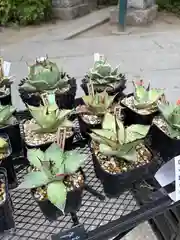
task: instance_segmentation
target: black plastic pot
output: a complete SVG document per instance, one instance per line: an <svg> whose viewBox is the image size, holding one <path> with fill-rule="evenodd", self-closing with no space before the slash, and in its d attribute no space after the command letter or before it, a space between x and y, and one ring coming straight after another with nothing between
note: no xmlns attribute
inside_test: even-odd
<svg viewBox="0 0 180 240"><path fill-rule="evenodd" d="M151 149L155 151L159 152L165 162L180 154L180 139L172 139L168 136L159 128L154 124L152 124L147 135L147 144L149 147Z"/></svg>
<svg viewBox="0 0 180 240"><path fill-rule="evenodd" d="M77 87L76 80L75 78L69 78L70 89L67 92L61 93L56 92L56 102L59 108L62 109L73 109L71 108L75 107L75 99Z"/></svg>
<svg viewBox="0 0 180 240"><path fill-rule="evenodd" d="M8 182L9 188L12 189L16 187L17 187L18 183L15 170L13 164L12 154L12 150L9 138L7 134L0 134L0 137L2 137L8 141L9 147L9 152L8 156L0 161L0 167L1 167L5 168L7 172Z"/></svg>
<svg viewBox="0 0 180 240"><path fill-rule="evenodd" d="M76 189L67 193L67 198L65 208L65 214L78 212L77 211L80 209L82 199L82 195L84 187L83 185L83 187ZM35 200L38 204L45 217L50 220L56 220L58 216L60 216L64 214L48 200L41 201L37 201L34 197ZM33 191L33 189L31 192L34 198ZM81 171L84 177L84 174L81 169ZM84 178L85 180L85 177Z"/></svg>
<svg viewBox="0 0 180 240"><path fill-rule="evenodd" d="M88 124L83 120L81 116L78 116L79 125L81 134L83 138L88 138L90 137L88 133L91 133L92 132L91 129L101 129L102 127L102 123L98 124Z"/></svg>
<svg viewBox="0 0 180 240"><path fill-rule="evenodd" d="M10 93L6 95L1 95L0 93L0 104L3 105L12 105L11 94L11 90Z"/></svg>
<svg viewBox="0 0 180 240"><path fill-rule="evenodd" d="M67 91L63 93L56 92L55 95L56 102L59 108L64 109L70 109L74 107L75 103L76 89L77 89L76 80L75 78L69 78L70 89ZM36 92L37 93L30 93L23 90L20 90L20 96L23 102L29 105L36 106L40 106L40 104L43 104L41 100L40 93Z"/></svg>
<svg viewBox="0 0 180 240"><path fill-rule="evenodd" d="M122 113L124 116L124 124L128 126L132 124L138 124L147 125L151 125L153 118L159 114L159 113L158 109L157 111L147 115L143 115L139 114L131 109L129 108L121 102L121 104L124 108L123 110L122 108ZM132 93L127 95L126 94L125 98L128 97L132 96L134 94Z"/></svg>
<svg viewBox="0 0 180 240"><path fill-rule="evenodd" d="M155 155L153 159L150 163L149 163L129 171L124 173L114 174L109 173L104 170L101 166L99 162L94 153L93 153L92 157L95 171L97 177L101 182L103 185L104 191L106 195L110 198L114 198L119 197L119 195L128 189L132 188L132 187L135 182L139 182L150 177L151 176L156 172L160 164L159 160Z"/></svg>
<svg viewBox="0 0 180 240"><path fill-rule="evenodd" d="M12 152L13 156L19 156L22 151L23 148L21 135L20 130L19 122L15 121L17 122L15 122L11 125L3 126L5 127L0 127L0 135L1 133L3 134L7 134L9 137L12 149Z"/></svg>
<svg viewBox="0 0 180 240"><path fill-rule="evenodd" d="M4 168L0 168L0 179L2 179L5 184L6 200L1 204L0 205L0 231L1 233L7 230L15 228L15 224L13 216L13 208L11 198L8 189L8 184L7 173L5 169Z"/></svg>
<svg viewBox="0 0 180 240"><path fill-rule="evenodd" d="M126 86L126 79L124 75L122 75L122 80L121 80L119 85L114 89L108 89L107 92L109 95L113 95L117 94L115 98L115 101L119 100L119 99L123 94L122 92L125 90ZM81 85L80 85L86 95L90 94L88 92L88 87L89 77L86 75L82 81ZM94 91L99 93L104 91L105 90L107 86L104 86L104 88L100 87L102 88L94 87Z"/></svg>

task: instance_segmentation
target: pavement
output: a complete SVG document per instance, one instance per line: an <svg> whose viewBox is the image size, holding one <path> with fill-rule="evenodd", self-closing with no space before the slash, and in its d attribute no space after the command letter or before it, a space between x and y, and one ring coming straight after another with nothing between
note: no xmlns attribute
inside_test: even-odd
<svg viewBox="0 0 180 240"><path fill-rule="evenodd" d="M175 102L180 96L180 30L179 26L173 29L171 27L163 29L163 32L154 31L139 31L134 34L127 34L114 36L110 35L102 36L90 34L90 36L81 36L68 40L64 40L61 32L74 31L75 24L71 27L64 23L60 26L67 28L63 30L53 26L49 26L40 32L36 30L36 34L29 34L27 38L20 39L16 35L13 41L5 43L3 32L0 36L0 52L6 60L12 62L11 74L17 77L12 87L13 103L19 110L23 110L24 106L19 97L17 86L19 82L22 78L27 76L27 66L26 62L32 63L36 57L48 55L51 60L55 62L72 76L76 78L78 84L77 97L82 96L83 93L80 87L81 80L88 70L93 64L93 54L97 52L105 54L112 66L120 65L121 72L125 73L128 80L126 92L132 91L132 80L142 78L146 82L151 81L152 87L164 88L168 99ZM127 235L123 240L155 240L156 238L148 224L146 223L140 225Z"/></svg>

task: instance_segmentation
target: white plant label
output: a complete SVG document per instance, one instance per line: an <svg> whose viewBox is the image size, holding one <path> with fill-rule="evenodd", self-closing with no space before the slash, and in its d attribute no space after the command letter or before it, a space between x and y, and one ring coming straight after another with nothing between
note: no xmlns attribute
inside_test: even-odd
<svg viewBox="0 0 180 240"><path fill-rule="evenodd" d="M94 53L94 62L100 61L100 54L98 53Z"/></svg>
<svg viewBox="0 0 180 240"><path fill-rule="evenodd" d="M2 68L3 66L3 73L5 77L9 77L10 74L11 62L4 61L3 64Z"/></svg>
<svg viewBox="0 0 180 240"><path fill-rule="evenodd" d="M179 201L180 199L180 156L177 156L173 159L175 159L175 189L176 197L176 201Z"/></svg>

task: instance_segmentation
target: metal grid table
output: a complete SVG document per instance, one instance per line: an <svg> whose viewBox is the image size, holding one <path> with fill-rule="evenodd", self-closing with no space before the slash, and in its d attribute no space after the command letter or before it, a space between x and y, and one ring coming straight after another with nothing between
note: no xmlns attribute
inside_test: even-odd
<svg viewBox="0 0 180 240"><path fill-rule="evenodd" d="M82 204L80 209L77 213L77 216L80 223L83 224L88 234L88 240L104 240L112 238L119 234L119 237L113 238L119 240L123 233L127 232L140 223L151 218L157 214L162 212L166 209L171 206L171 201L167 196L163 195L143 206L139 206L134 197L131 189L121 195L116 199L110 199L106 197L105 201L100 200L89 192L85 191L82 198ZM32 197L29 190L13 190L11 192L12 200L14 204L14 215L16 227L15 232L6 232L0 236L0 240L21 240L50 239L51 235L71 228L73 224L70 214L66 216L61 216L55 221L51 222L45 219L45 218L37 204ZM86 177L86 183L99 193L104 194L103 191L102 185L95 175L92 160L90 157L86 163L84 169ZM18 177L19 183L22 179L27 169L23 169L18 172ZM88 146L84 148L79 148L80 152L89 154L90 150Z"/></svg>

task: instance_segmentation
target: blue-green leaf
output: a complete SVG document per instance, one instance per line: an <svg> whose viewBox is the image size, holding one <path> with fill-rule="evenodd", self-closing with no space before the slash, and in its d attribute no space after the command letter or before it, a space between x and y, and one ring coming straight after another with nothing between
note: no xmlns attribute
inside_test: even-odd
<svg viewBox="0 0 180 240"><path fill-rule="evenodd" d="M32 166L33 166L39 169L41 168L41 162L39 161L44 161L44 153L39 149L28 149L27 152L27 158Z"/></svg>
<svg viewBox="0 0 180 240"><path fill-rule="evenodd" d="M73 151L69 151L65 152L65 162L64 160L65 167L65 172L68 173L75 173L79 168L85 161L87 157L87 155L83 154L80 153L75 150L71 150Z"/></svg>

